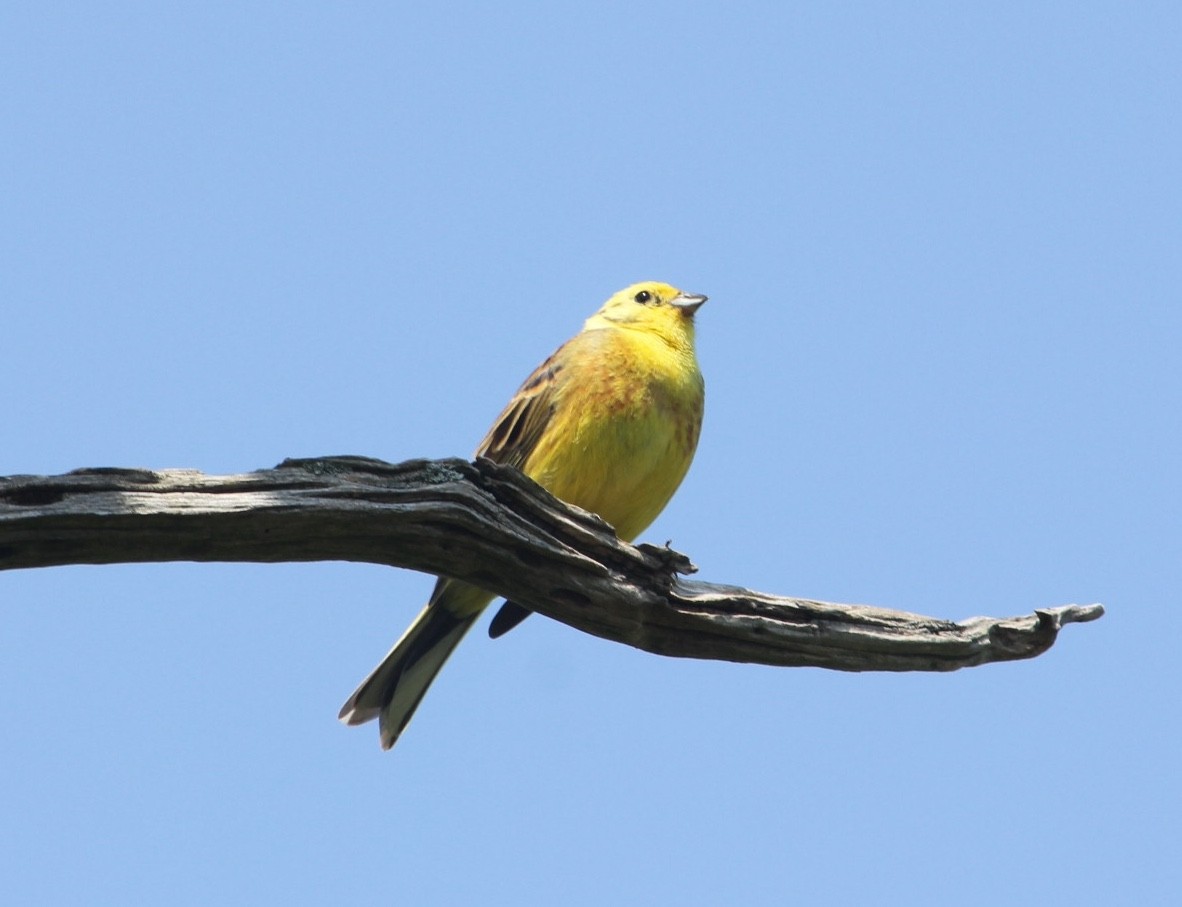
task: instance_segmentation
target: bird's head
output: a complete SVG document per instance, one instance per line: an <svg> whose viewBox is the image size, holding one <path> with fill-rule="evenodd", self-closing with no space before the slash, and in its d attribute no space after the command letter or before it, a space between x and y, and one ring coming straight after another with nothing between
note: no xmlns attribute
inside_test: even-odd
<svg viewBox="0 0 1182 907"><path fill-rule="evenodd" d="M649 281L634 284L616 293L586 322L585 329L616 327L642 331L656 335L674 345L692 345L694 312L707 300L707 296L687 294L666 283Z"/></svg>

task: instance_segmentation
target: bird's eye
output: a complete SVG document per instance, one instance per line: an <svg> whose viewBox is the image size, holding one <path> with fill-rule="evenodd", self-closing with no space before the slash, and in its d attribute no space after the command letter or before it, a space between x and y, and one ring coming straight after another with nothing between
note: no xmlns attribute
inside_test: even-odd
<svg viewBox="0 0 1182 907"><path fill-rule="evenodd" d="M652 294L648 291L640 291L635 295L634 299L637 303L646 304L652 300Z"/></svg>

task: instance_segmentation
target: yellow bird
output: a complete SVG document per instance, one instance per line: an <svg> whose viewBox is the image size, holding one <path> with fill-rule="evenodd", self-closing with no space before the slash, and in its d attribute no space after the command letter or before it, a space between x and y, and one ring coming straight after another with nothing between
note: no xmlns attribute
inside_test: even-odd
<svg viewBox="0 0 1182 907"><path fill-rule="evenodd" d="M694 313L707 299L658 282L640 282L613 295L582 328L529 376L481 443L475 455L516 467L558 498L595 513L614 526L620 539L631 541L657 517L685 477L697 445L703 412L704 385L694 350ZM390 749L407 726L432 681L460 640L495 596L477 587L441 576L428 603L380 665L366 678L341 709L339 718L349 726L379 718L382 749ZM508 602L491 624L490 635L499 636L529 614L529 610Z"/></svg>

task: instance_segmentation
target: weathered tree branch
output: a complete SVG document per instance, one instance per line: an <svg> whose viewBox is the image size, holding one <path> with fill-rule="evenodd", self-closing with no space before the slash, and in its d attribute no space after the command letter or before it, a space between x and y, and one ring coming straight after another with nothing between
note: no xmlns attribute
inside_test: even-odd
<svg viewBox="0 0 1182 907"><path fill-rule="evenodd" d="M846 670L939 671L1039 655L1052 645L1062 624L1095 620L1104 613L1101 605L1068 605L1014 618L978 618L955 622L873 607L823 603L680 579L677 574L695 571L687 558L671 549L623 544L601 519L561 503L515 470L485 461L419 460L393 464L354 456L287 461L274 469L233 476L212 476L181 470L83 469L65 475L0 477L0 569L174 560L260 562L339 560L375 563L445 574L476 584L585 632L664 655Z"/></svg>

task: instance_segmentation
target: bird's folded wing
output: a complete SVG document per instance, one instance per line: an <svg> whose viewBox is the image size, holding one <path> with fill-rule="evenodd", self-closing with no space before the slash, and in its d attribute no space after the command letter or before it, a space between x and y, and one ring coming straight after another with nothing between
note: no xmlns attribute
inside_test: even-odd
<svg viewBox="0 0 1182 907"><path fill-rule="evenodd" d="M563 369L561 358L564 347L543 362L526 380L494 424L476 451L476 457L483 457L524 470L524 465L537 445L552 417L556 407L555 378Z"/></svg>

